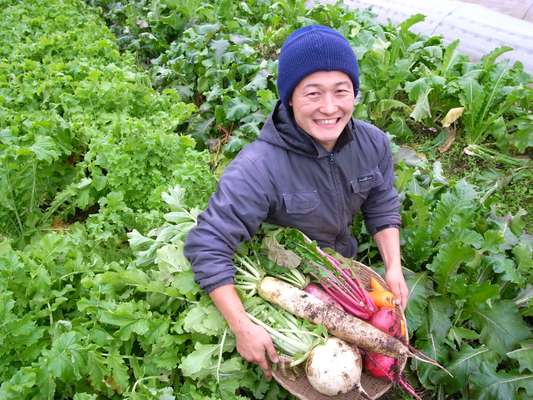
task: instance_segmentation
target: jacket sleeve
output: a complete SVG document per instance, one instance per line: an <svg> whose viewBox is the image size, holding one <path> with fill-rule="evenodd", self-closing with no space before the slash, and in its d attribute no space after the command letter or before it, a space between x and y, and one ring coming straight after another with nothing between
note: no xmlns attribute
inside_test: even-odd
<svg viewBox="0 0 533 400"><path fill-rule="evenodd" d="M394 170L389 140L386 135L380 132L381 144L381 155L378 163L378 167L383 179L381 183L373 187L362 206L362 211L368 232L373 235L379 231L382 227L393 226L400 227L401 223L400 212L400 201L396 190L394 187Z"/></svg>
<svg viewBox="0 0 533 400"><path fill-rule="evenodd" d="M240 243L251 238L268 214L270 201L268 193L269 181L255 163L244 157L237 157L226 169L221 178L217 190L210 199L206 210L199 215L197 226L190 231L185 244L185 255L191 263L196 282L208 293L220 286L233 282L235 271L232 260L235 251Z"/></svg>

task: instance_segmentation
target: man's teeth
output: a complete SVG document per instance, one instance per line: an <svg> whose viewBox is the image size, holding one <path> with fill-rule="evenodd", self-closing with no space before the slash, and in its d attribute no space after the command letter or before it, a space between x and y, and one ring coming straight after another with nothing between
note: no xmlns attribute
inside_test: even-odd
<svg viewBox="0 0 533 400"><path fill-rule="evenodd" d="M329 119L317 120L317 123L323 125L332 125L336 123L337 121L336 117L335 119Z"/></svg>

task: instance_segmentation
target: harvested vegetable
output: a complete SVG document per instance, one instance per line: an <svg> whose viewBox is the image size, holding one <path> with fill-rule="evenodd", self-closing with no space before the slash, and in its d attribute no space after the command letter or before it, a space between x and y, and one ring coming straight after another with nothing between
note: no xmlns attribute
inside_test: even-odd
<svg viewBox="0 0 533 400"><path fill-rule="evenodd" d="M302 233L293 229L280 231L280 247L285 246L292 251L301 259L304 270L312 275L319 283L323 290L337 302L344 310L350 314L366 320L368 320L378 310L373 301L361 284L350 268L344 267L341 262L331 255L323 251L317 244ZM272 240L277 240L276 234Z"/></svg>
<svg viewBox="0 0 533 400"><path fill-rule="evenodd" d="M379 353L367 352L364 357L364 365L365 371L375 377L385 379L397 383L404 390L417 400L421 400L415 390L406 379L401 376L397 361L393 358Z"/></svg>
<svg viewBox="0 0 533 400"><path fill-rule="evenodd" d="M374 277L370 277L370 286L371 290L369 293L369 295L372 299L374 303L377 307L394 307L394 297L393 293L384 288L379 281Z"/></svg>
<svg viewBox="0 0 533 400"><path fill-rule="evenodd" d="M398 314L394 308L386 307L382 307L371 318L370 322L373 326L390 335L397 338L402 338L402 317Z"/></svg>
<svg viewBox="0 0 533 400"><path fill-rule="evenodd" d="M384 291L386 290L381 284L375 277L371 277L370 280L370 286L371 290L376 291Z"/></svg>
<svg viewBox="0 0 533 400"><path fill-rule="evenodd" d="M245 306L249 317L252 321L261 326L271 335L274 345L280 353L287 355L292 359L290 366L295 366L306 361L310 353L315 346L323 342L328 336L324 329L311 324L307 321L295 317L282 308L276 307L265 301L259 297L254 297L245 301Z"/></svg>
<svg viewBox="0 0 533 400"><path fill-rule="evenodd" d="M385 290L381 291L374 290L369 292L369 295L372 299L374 303L377 307L394 307L394 295L389 291Z"/></svg>
<svg viewBox="0 0 533 400"><path fill-rule="evenodd" d="M270 277L265 277L261 282L258 288L258 292L261 297L283 308L296 316L317 324L325 326L329 333L348 342L368 351L381 353L396 358L413 357L419 360L442 368L439 364L419 351L404 344L399 340L383 332L366 322L332 306L327 304L303 291L280 280Z"/></svg>
<svg viewBox="0 0 533 400"><path fill-rule="evenodd" d="M331 296L327 293L320 287L313 283L311 283L305 287L304 290L307 293L323 301L324 303L333 305L342 310L342 306Z"/></svg>
<svg viewBox="0 0 533 400"><path fill-rule="evenodd" d="M316 346L312 351L306 363L306 375L311 385L319 392L326 395L331 396L347 393L353 390L357 390L363 398L369 399L368 395L361 386L360 381L362 369L362 358L358 350L345 342L337 338L329 338L325 343Z"/></svg>
<svg viewBox="0 0 533 400"><path fill-rule="evenodd" d="M266 276L261 282L258 288L259 295L266 300L283 308L298 317L303 318L316 324L324 325L331 334L368 351L380 352L395 357L410 356L410 350L397 339L386 334L366 322L330 305L325 304L320 300L278 279Z"/></svg>

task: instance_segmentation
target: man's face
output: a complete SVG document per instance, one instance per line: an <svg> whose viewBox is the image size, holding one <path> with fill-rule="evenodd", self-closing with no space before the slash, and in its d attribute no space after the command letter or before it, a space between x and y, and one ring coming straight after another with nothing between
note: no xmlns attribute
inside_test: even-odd
<svg viewBox="0 0 533 400"><path fill-rule="evenodd" d="M319 71L305 77L295 88L290 103L293 109L295 120L299 127L303 129L314 138L328 151L332 150L338 138L349 121L353 113L355 97L352 81L345 73L338 71Z"/></svg>

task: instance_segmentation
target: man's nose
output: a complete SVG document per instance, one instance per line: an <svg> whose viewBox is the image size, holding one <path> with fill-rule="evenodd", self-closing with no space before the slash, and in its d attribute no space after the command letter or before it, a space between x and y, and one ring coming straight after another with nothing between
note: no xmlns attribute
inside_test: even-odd
<svg viewBox="0 0 533 400"><path fill-rule="evenodd" d="M331 114L337 111L337 107L335 99L333 95L329 93L326 93L323 97L321 104L321 106L320 111L325 114Z"/></svg>

